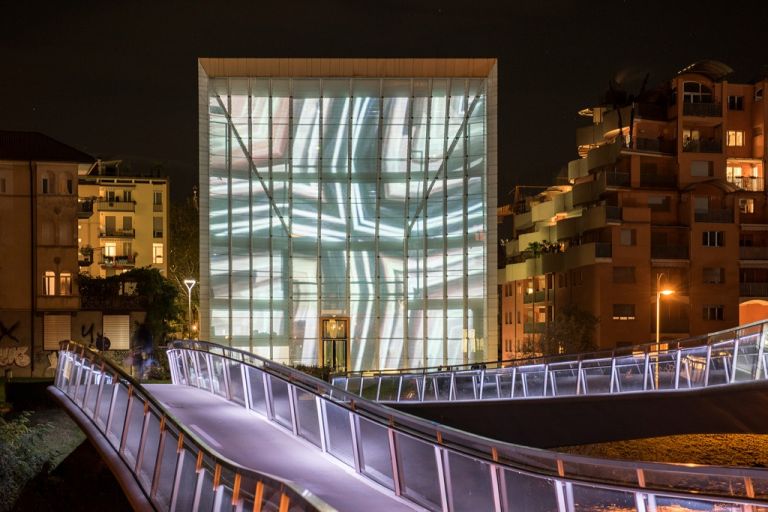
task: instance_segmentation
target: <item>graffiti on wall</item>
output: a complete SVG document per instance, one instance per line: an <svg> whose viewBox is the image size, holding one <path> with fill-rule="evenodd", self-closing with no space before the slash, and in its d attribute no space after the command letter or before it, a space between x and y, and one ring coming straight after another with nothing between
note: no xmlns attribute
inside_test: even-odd
<svg viewBox="0 0 768 512"><path fill-rule="evenodd" d="M0 347L0 367L5 366L9 366L14 364L20 367L26 367L30 365L31 359L28 351L28 347Z"/></svg>
<svg viewBox="0 0 768 512"><path fill-rule="evenodd" d="M7 337L11 340L15 341L16 343L20 343L20 340L12 333L19 327L20 321L15 322L14 324L7 328L1 320L0 322L0 341Z"/></svg>

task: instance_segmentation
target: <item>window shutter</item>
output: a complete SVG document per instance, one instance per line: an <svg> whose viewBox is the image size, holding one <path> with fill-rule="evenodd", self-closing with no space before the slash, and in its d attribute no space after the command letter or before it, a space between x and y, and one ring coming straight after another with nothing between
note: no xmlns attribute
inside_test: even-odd
<svg viewBox="0 0 768 512"><path fill-rule="evenodd" d="M130 340L130 327L129 315L103 315L103 335L111 341L110 350L128 350L130 347L129 338Z"/></svg>
<svg viewBox="0 0 768 512"><path fill-rule="evenodd" d="M71 315L46 315L44 317L43 335L44 333L44 350L59 350L59 342L71 339Z"/></svg>

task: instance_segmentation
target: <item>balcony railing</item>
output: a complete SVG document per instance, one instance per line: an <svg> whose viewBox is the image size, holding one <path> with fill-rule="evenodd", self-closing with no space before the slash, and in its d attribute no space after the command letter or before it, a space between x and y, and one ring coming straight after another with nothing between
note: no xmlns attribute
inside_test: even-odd
<svg viewBox="0 0 768 512"><path fill-rule="evenodd" d="M690 140L683 143L683 152L708 153L718 153L722 152L722 144L720 140L711 139L713 140Z"/></svg>
<svg viewBox="0 0 768 512"><path fill-rule="evenodd" d="M736 176L728 179L729 182L746 191L764 191L764 182L763 178L759 177L741 176Z"/></svg>
<svg viewBox="0 0 768 512"><path fill-rule="evenodd" d="M135 211L135 201L127 201L111 200L99 199L97 203L99 211L133 212Z"/></svg>
<svg viewBox="0 0 768 512"><path fill-rule="evenodd" d="M768 246L739 246L739 255L740 259L745 260L761 260L768 259Z"/></svg>
<svg viewBox="0 0 768 512"><path fill-rule="evenodd" d="M161 231L153 231L153 237L156 238L162 238L163 236L163 232Z"/></svg>
<svg viewBox="0 0 768 512"><path fill-rule="evenodd" d="M163 210L163 205L161 204L153 203L153 212L162 212Z"/></svg>
<svg viewBox="0 0 768 512"><path fill-rule="evenodd" d="M541 334L545 332L547 326L546 322L525 322L523 325L523 332L527 334Z"/></svg>
<svg viewBox="0 0 768 512"><path fill-rule="evenodd" d="M606 179L606 183L608 186L612 186L629 187L631 183L630 174L629 172L609 171L605 172Z"/></svg>
<svg viewBox="0 0 768 512"><path fill-rule="evenodd" d="M104 256L100 263L103 266L115 266L120 267L131 266L135 266L135 258L131 256Z"/></svg>
<svg viewBox="0 0 768 512"><path fill-rule="evenodd" d="M90 218L93 214L93 200L79 200L78 203L78 218L83 219Z"/></svg>
<svg viewBox="0 0 768 512"><path fill-rule="evenodd" d="M641 173L640 184L643 187L653 187L672 188L677 186L677 179L675 175L671 174L643 173Z"/></svg>
<svg viewBox="0 0 768 512"><path fill-rule="evenodd" d="M659 245L657 246L651 245L651 257L657 259L688 259L689 255L689 250L688 246L676 245Z"/></svg>
<svg viewBox="0 0 768 512"><path fill-rule="evenodd" d="M135 229L117 229L115 230L108 230L99 234L100 238L135 238Z"/></svg>
<svg viewBox="0 0 768 512"><path fill-rule="evenodd" d="M734 211L731 209L725 209L721 210L710 210L705 212L699 211L694 213L695 221L698 222L727 223L732 223L734 220Z"/></svg>
<svg viewBox="0 0 768 512"><path fill-rule="evenodd" d="M745 283L740 283L740 296L745 297L768 297L768 282L749 282Z"/></svg>
<svg viewBox="0 0 768 512"><path fill-rule="evenodd" d="M641 151L659 152L661 153L674 154L676 149L676 140L670 140L661 139L641 138L639 137L634 140L636 141L635 146L636 150Z"/></svg>
<svg viewBox="0 0 768 512"><path fill-rule="evenodd" d="M685 102L683 105L683 114L687 116L706 117L722 117L722 108L720 103L713 102L711 103L693 103Z"/></svg>
<svg viewBox="0 0 768 512"><path fill-rule="evenodd" d="M543 302L548 300L547 294L547 290L539 290L529 294L525 293L523 300L524 304L528 304L536 302Z"/></svg>

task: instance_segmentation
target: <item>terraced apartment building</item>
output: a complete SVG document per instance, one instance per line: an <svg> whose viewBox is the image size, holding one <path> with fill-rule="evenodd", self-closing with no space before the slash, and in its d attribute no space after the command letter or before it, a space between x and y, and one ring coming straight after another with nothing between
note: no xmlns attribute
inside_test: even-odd
<svg viewBox="0 0 768 512"><path fill-rule="evenodd" d="M655 338L657 286L675 292L660 299L660 329L662 339L703 334L765 317L768 312L768 216L764 178L768 80L764 78L750 83L729 83L730 67L716 61L702 61L687 67L662 86L638 92L635 98L616 90L607 96L605 104L580 111L593 122L576 132L580 158L568 164L567 184L557 185L512 205L513 238L504 243L506 265L499 273L501 313L501 354L506 359L537 351L537 343L567 305L597 316L596 340L600 349L651 341Z"/></svg>

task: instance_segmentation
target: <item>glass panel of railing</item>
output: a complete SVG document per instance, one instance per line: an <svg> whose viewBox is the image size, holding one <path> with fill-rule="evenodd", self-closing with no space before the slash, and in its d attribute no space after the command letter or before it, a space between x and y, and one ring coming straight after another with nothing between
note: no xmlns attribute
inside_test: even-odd
<svg viewBox="0 0 768 512"><path fill-rule="evenodd" d="M691 499L683 497L669 497L656 495L655 500L656 510L660 512L672 511L677 512L696 512L705 511L726 512L750 510L739 505L735 505L731 503L721 502L713 500L695 499ZM759 512L753 506L752 512Z"/></svg>
<svg viewBox="0 0 768 512"><path fill-rule="evenodd" d="M648 389L668 390L675 389L675 383L677 352L675 351L652 354L649 357L649 364L650 368L649 383Z"/></svg>
<svg viewBox="0 0 768 512"><path fill-rule="evenodd" d="M322 405L325 411L326 426L326 444L328 452L336 457L349 466L354 467L354 461L353 444L350 420L349 411L327 400L323 400Z"/></svg>
<svg viewBox="0 0 768 512"><path fill-rule="evenodd" d="M637 470L629 464L625 466L618 464L610 464L599 460L595 463L594 459L583 458L572 458L565 456L563 460L564 475L577 475L585 480L602 481L608 481L630 485L637 485Z"/></svg>
<svg viewBox="0 0 768 512"><path fill-rule="evenodd" d="M680 372L679 381L678 385L680 389L688 389L702 387L705 385L708 346L697 347L681 349Z"/></svg>
<svg viewBox="0 0 768 512"><path fill-rule="evenodd" d="M95 410L96 402L100 383L102 379L102 373L95 364L89 375L89 380L83 406L85 411L92 418Z"/></svg>
<svg viewBox="0 0 768 512"><path fill-rule="evenodd" d="M507 469L503 470L503 484L506 506L504 510L511 512L526 512L530 511L553 512L559 511L555 481L545 478L537 477Z"/></svg>
<svg viewBox="0 0 768 512"><path fill-rule="evenodd" d="M548 394L555 396L568 396L577 394L578 374L578 362L567 362L563 363L555 363L550 365L549 370L549 378L550 380Z"/></svg>
<svg viewBox="0 0 768 512"><path fill-rule="evenodd" d="M612 366L612 359L597 359L582 362L582 381L581 383L584 394L606 394L611 392Z"/></svg>
<svg viewBox="0 0 768 512"><path fill-rule="evenodd" d="M415 502L431 510L440 510L442 506L440 484L438 476L439 474L435 452L435 446L397 431L396 438L399 476L402 493Z"/></svg>
<svg viewBox="0 0 768 512"><path fill-rule="evenodd" d="M271 398L273 406L274 418L278 423L292 430L292 419L290 402L289 397L289 385L284 381L272 375L268 375L270 380L271 394Z"/></svg>
<svg viewBox="0 0 768 512"><path fill-rule="evenodd" d="M262 507L260 510L272 512L272 511L277 512L280 510L280 505L282 493L282 489L271 485L265 482L264 483L263 490Z"/></svg>
<svg viewBox="0 0 768 512"><path fill-rule="evenodd" d="M229 378L229 389L232 401L241 405L245 406L245 391L242 370L242 363L236 361L226 360L227 370Z"/></svg>
<svg viewBox="0 0 768 512"><path fill-rule="evenodd" d="M232 510L232 500L234 485L234 472L228 468L222 467L220 474L220 478L219 483L221 487L221 491L222 497L220 510L224 511L227 510Z"/></svg>
<svg viewBox="0 0 768 512"><path fill-rule="evenodd" d="M204 389L211 390L211 375L208 363L207 354L200 352L193 352L196 358L198 371L197 386Z"/></svg>
<svg viewBox="0 0 768 512"><path fill-rule="evenodd" d="M494 491L491 476L491 465L485 462L453 452L447 451L444 456L447 461L445 465L449 492L450 509L458 511L463 510L489 511L494 510Z"/></svg>
<svg viewBox="0 0 768 512"><path fill-rule="evenodd" d="M716 385L729 383L731 378L733 349L733 341L716 343L712 345L709 366L708 381L708 385Z"/></svg>
<svg viewBox="0 0 768 512"><path fill-rule="evenodd" d="M432 374L427 376L425 386L425 390L423 398L425 401L446 400L450 399L451 374L440 373L438 374Z"/></svg>
<svg viewBox="0 0 768 512"><path fill-rule="evenodd" d="M388 375L380 377L380 387L378 391L378 400L383 401L395 401L397 397L399 382L399 376L393 376Z"/></svg>
<svg viewBox="0 0 768 512"><path fill-rule="evenodd" d="M501 394L501 398L509 398L512 396L513 382L513 369L509 368L503 370L498 373L499 377L499 382Z"/></svg>
<svg viewBox="0 0 768 512"><path fill-rule="evenodd" d="M691 490L706 494L711 494L724 496L743 497L747 496L745 484L743 477L720 474L685 472L681 469L670 470L658 469L646 469L644 473L646 486L661 489L666 488L681 491Z"/></svg>
<svg viewBox="0 0 768 512"><path fill-rule="evenodd" d="M346 385L346 391L352 394L360 395L362 377L349 377L345 383L341 383L341 386L343 389Z"/></svg>
<svg viewBox="0 0 768 512"><path fill-rule="evenodd" d="M361 472L377 482L392 490L394 486L392 472L392 465L388 429L376 423L357 416L358 437L360 449Z"/></svg>
<svg viewBox="0 0 768 512"><path fill-rule="evenodd" d="M247 367L249 387L250 391L250 408L266 416L267 414L266 402L264 384L264 375L263 371L251 367Z"/></svg>
<svg viewBox="0 0 768 512"><path fill-rule="evenodd" d="M377 400L377 393L379 386L380 381L379 377L369 377L365 379L361 378L361 389L359 395L366 399L373 400Z"/></svg>
<svg viewBox="0 0 768 512"><path fill-rule="evenodd" d="M209 511L213 510L213 506L215 499L215 490L213 486L213 478L215 470L215 462L206 455L203 457L202 476L202 482L199 488L199 504L197 510L204 511ZM198 478L200 477L200 473L198 473Z"/></svg>
<svg viewBox="0 0 768 512"><path fill-rule="evenodd" d="M642 391L644 388L645 366L645 354L616 357L616 382L618 386L617 391L622 392Z"/></svg>
<svg viewBox="0 0 768 512"><path fill-rule="evenodd" d="M254 502L256 491L257 481L246 474L241 474L241 480L239 494L239 503L235 504L234 509L235 510L247 511L260 510L260 506L255 506Z"/></svg>
<svg viewBox="0 0 768 512"><path fill-rule="evenodd" d="M156 463L160 436L160 418L154 410L150 409L145 437L143 441L143 449L141 457L141 463L139 467L139 480L143 488L148 492L151 488L151 484Z"/></svg>
<svg viewBox="0 0 768 512"><path fill-rule="evenodd" d="M410 376L406 375L402 376L399 390L398 401L419 401L421 396L422 376Z"/></svg>
<svg viewBox="0 0 768 512"><path fill-rule="evenodd" d="M96 414L96 422L102 432L106 429L106 425L111 405L115 383L115 376L111 374L105 374L103 377L104 381L102 387L101 393L98 399Z"/></svg>
<svg viewBox="0 0 768 512"><path fill-rule="evenodd" d="M123 454L125 459L131 467L135 467L140 445L144 422L144 405L145 399L135 392L134 392L130 399L130 405L126 425L128 429Z"/></svg>
<svg viewBox="0 0 768 512"><path fill-rule="evenodd" d="M760 342L761 343L759 326L747 327L739 330L739 342L734 371L734 381L738 382L751 381L756 379L758 366Z"/></svg>
<svg viewBox="0 0 768 512"><path fill-rule="evenodd" d="M470 371L454 372L454 398L457 400L474 400L478 398L478 372L471 369Z"/></svg>
<svg viewBox="0 0 768 512"><path fill-rule="evenodd" d="M492 371L481 372L482 381L479 398L486 399L496 399L500 398L500 384L497 378L497 373Z"/></svg>
<svg viewBox="0 0 768 512"><path fill-rule="evenodd" d="M556 460L551 452L518 446L502 444L497 447L497 453L501 462L514 465L519 467L550 474L557 474L558 469Z"/></svg>
<svg viewBox="0 0 768 512"><path fill-rule="evenodd" d="M753 474L749 479L753 489L756 498L766 500L764 499L768 499L768 476L760 476Z"/></svg>
<svg viewBox="0 0 768 512"><path fill-rule="evenodd" d="M573 499L576 511L597 511L626 512L635 511L635 493L618 491L583 485L572 485Z"/></svg>
<svg viewBox="0 0 768 512"><path fill-rule="evenodd" d="M166 423L166 428L163 433L162 444L162 449L157 461L160 466L156 474L158 479L155 483L156 492L153 498L162 510L168 509L170 502L173 486L178 454L177 452L178 436L172 427Z"/></svg>
<svg viewBox="0 0 768 512"><path fill-rule="evenodd" d="M109 429L107 433L107 437L116 449L118 449L126 420L126 414L128 402L128 389L126 381L119 379L117 390L112 408L113 409L110 421Z"/></svg>
<svg viewBox="0 0 768 512"><path fill-rule="evenodd" d="M542 397L545 393L545 380L547 377L547 371L545 365L537 365L535 366L518 368L518 375L521 381L525 397Z"/></svg>
<svg viewBox="0 0 768 512"><path fill-rule="evenodd" d="M173 484L177 487L176 495L175 510L180 511L193 510L195 492L198 476L196 469L197 456L199 449L195 446L185 441L183 448L183 455L181 458L181 470L177 472L179 476L178 483Z"/></svg>
<svg viewBox="0 0 768 512"><path fill-rule="evenodd" d="M315 395L299 388L295 388L295 400L299 435L309 441L316 446L321 447L321 437L318 413L317 403Z"/></svg>
<svg viewBox="0 0 768 512"><path fill-rule="evenodd" d="M210 358L212 369L212 380L214 393L225 398L228 398L227 393L227 385L226 376L224 368L224 361L222 357L215 355L211 355Z"/></svg>
<svg viewBox="0 0 768 512"><path fill-rule="evenodd" d="M195 363L196 359L195 352L188 350L181 350L183 362L183 366L187 380L187 385L198 387L202 387L199 381L198 371Z"/></svg>
<svg viewBox="0 0 768 512"><path fill-rule="evenodd" d="M83 406L88 380L91 374L92 362L84 358L81 362L80 370L78 374L78 379L75 394L75 403L81 406Z"/></svg>
<svg viewBox="0 0 768 512"><path fill-rule="evenodd" d="M65 378L61 389L62 389L67 396L71 398L74 396L74 391L77 380L80 367L80 359L78 355L73 353L68 353L67 357L67 361L65 364Z"/></svg>

